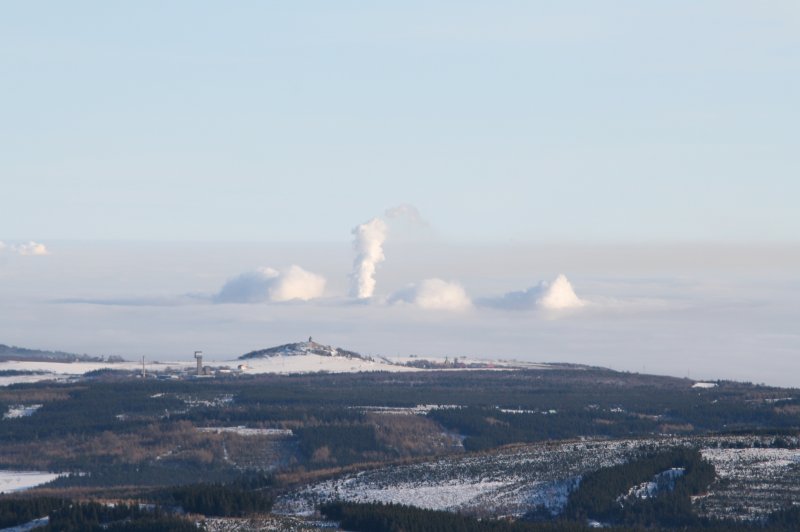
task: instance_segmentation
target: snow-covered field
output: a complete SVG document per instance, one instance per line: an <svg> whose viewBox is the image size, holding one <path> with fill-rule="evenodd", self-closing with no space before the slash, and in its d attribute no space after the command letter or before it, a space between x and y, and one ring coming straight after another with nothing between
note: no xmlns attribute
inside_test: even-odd
<svg viewBox="0 0 800 532"><path fill-rule="evenodd" d="M466 365L475 364L481 364L500 369L553 369L553 365L545 363L528 362L516 360L504 359L499 359L495 360L491 359L474 358L463 356L454 357L440 356L429 356L392 356L386 357L386 360L396 364L410 364L426 361L438 364L457 363Z"/></svg>
<svg viewBox="0 0 800 532"><path fill-rule="evenodd" d="M713 484L707 496L696 499L695 503L704 515L723 515L734 516L740 519L752 519L761 517L788 504L800 504L800 449L763 448L711 448L702 450L702 455L714 465L719 479Z"/></svg>
<svg viewBox="0 0 800 532"><path fill-rule="evenodd" d="M133 362L60 362L0 360L0 372L9 370L25 372L32 372L34 374L5 376L0 377L0 387L18 383L28 383L44 381L65 381L85 374L89 372L103 369L133 371L141 371L141 363ZM151 363L147 365L148 371L162 371L187 367L187 363Z"/></svg>
<svg viewBox="0 0 800 532"><path fill-rule="evenodd" d="M453 511L480 516L519 516L540 506L555 514L566 504L568 495L578 484L582 475L589 471L621 463L634 457L643 449L681 445L701 448L704 456L716 466L719 478L705 496L695 498L694 503L701 515L735 517L742 519L756 518L788 504L800 502L800 449L727 448L749 446L759 437L745 436L714 436L710 437L676 437L606 441L554 442L513 447L490 453L452 456L418 464L391 466L346 475L302 487L279 498L275 507L276 512L288 515L310 515L318 504L338 499L357 502L390 502L430 509ZM635 487L627 494L621 493L619 498L652 496L659 489L669 489L684 471L677 469L663 472L649 482ZM758 443L762 446L771 443L766 436Z"/></svg>
<svg viewBox="0 0 800 532"><path fill-rule="evenodd" d="M476 455L448 457L425 463L388 467L353 474L307 486L278 499L274 510L280 514L309 515L319 503L339 499L362 502L390 502L430 509L456 511L477 515L521 515L537 506L542 506L555 513L565 504L569 491L576 485L581 474L592 469L620 463L637 452L639 446L638 442L574 442L528 446L504 449L498 452Z"/></svg>
<svg viewBox="0 0 800 532"><path fill-rule="evenodd" d="M231 433L243 436L262 436L285 437L289 437L293 436L293 431L290 429L264 428L249 428L242 426L235 427L206 427L198 428L199 432L220 433Z"/></svg>
<svg viewBox="0 0 800 532"><path fill-rule="evenodd" d="M460 408L460 405L444 405L427 404L423 405L417 405L413 407L394 407L372 406L360 406L348 407L363 412L383 414L400 415L425 415L434 410Z"/></svg>
<svg viewBox="0 0 800 532"><path fill-rule="evenodd" d="M29 532L33 530L47 526L49 522L49 516L36 519L23 524L12 527L2 529L0 532Z"/></svg>
<svg viewBox="0 0 800 532"><path fill-rule="evenodd" d="M630 489L626 495L618 497L617 501L622 501L634 499L645 499L657 496L660 492L674 490L676 480L685 474L685 468L672 468L655 475L651 480L632 487Z"/></svg>
<svg viewBox="0 0 800 532"><path fill-rule="evenodd" d="M424 369L405 366L405 362L419 362L425 360L436 363L445 363L445 357L431 358L401 357L394 359L379 357L372 359L335 354L331 355L322 355L309 352L296 354L256 357L243 360L239 359L215 361L210 359L203 364L213 371L218 370L248 374L290 374L323 372L330 373L373 372L377 371L394 372L410 372L427 371ZM0 376L0 387L18 383L30 383L44 381L67 381L96 370L120 370L138 373L142 370L141 362L60 362L38 361L0 361L0 371L9 370L23 372L28 374ZM549 369L551 365L511 361L499 361L468 359L461 357L459 362L484 364L490 369L506 370L521 369ZM146 371L150 373L169 372L193 376L196 365L194 361L184 362L147 362ZM471 368L446 368L452 371L469 371Z"/></svg>
<svg viewBox="0 0 800 532"><path fill-rule="evenodd" d="M392 372L421 371L417 369L405 367L378 360L373 361L351 357L341 356L323 356L315 354L305 354L290 356L275 356L223 362L227 365L245 364L247 368L243 371L247 374L260 374L264 373L281 374L323 372L336 373L383 371Z"/></svg>
<svg viewBox="0 0 800 532"><path fill-rule="evenodd" d="M51 481L62 475L59 474L46 472L28 471L20 471L0 470L0 493L8 493L26 490Z"/></svg>

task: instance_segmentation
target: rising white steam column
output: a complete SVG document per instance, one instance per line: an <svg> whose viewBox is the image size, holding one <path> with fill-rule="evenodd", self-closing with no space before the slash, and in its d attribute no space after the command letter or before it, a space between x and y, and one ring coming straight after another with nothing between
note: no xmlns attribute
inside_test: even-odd
<svg viewBox="0 0 800 532"><path fill-rule="evenodd" d="M369 221L359 225L353 229L354 241L354 247L356 254L353 271L350 277L351 286L349 295L361 299L366 299L372 297L376 283L374 277L377 265L385 260L382 246L386 239L387 233L387 224L379 218L374 218Z"/></svg>

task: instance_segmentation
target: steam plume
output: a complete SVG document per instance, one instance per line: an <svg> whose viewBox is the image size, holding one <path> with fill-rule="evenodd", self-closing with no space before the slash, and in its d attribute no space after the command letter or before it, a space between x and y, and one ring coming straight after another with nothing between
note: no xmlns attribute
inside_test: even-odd
<svg viewBox="0 0 800 532"><path fill-rule="evenodd" d="M353 229L354 243L356 254L353 271L350 277L351 284L350 295L362 299L373 297L375 286L375 281L374 277L377 265L385 260L383 252L383 244L386 239L387 227L385 222L379 218L374 218L369 221L359 225Z"/></svg>
<svg viewBox="0 0 800 532"><path fill-rule="evenodd" d="M410 204L402 204L386 210L384 215L388 218L403 218L414 225L427 227L428 223L422 217L418 209L414 206Z"/></svg>

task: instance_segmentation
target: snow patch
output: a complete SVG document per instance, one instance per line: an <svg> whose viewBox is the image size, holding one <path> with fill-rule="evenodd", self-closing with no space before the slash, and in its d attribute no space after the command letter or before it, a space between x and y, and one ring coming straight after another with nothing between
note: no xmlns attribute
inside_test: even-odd
<svg viewBox="0 0 800 532"><path fill-rule="evenodd" d="M270 436L289 437L293 436L293 431L290 429L264 428L248 428L244 426L239 426L235 427L204 427L198 428L198 431L218 434L223 433L232 433L243 436Z"/></svg>
<svg viewBox="0 0 800 532"><path fill-rule="evenodd" d="M685 468L672 468L655 475L651 481L645 482L631 488L626 495L621 496L616 500L621 503L626 500L637 499L646 499L655 497L660 493L674 490L676 480L685 474Z"/></svg>
<svg viewBox="0 0 800 532"><path fill-rule="evenodd" d="M22 471L0 470L0 494L22 491L50 482L64 475L55 473L31 471Z"/></svg>
<svg viewBox="0 0 800 532"><path fill-rule="evenodd" d="M42 404L34 404L32 405L15 405L9 406L8 411L3 415L3 419L12 419L31 416L34 412L43 406Z"/></svg>

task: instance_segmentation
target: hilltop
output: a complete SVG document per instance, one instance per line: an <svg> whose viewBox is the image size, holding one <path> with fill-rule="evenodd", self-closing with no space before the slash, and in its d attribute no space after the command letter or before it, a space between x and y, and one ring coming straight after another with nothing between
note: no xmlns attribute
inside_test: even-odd
<svg viewBox="0 0 800 532"><path fill-rule="evenodd" d="M278 346L249 352L239 357L240 360L281 356L302 356L313 355L325 357L337 357L354 358L363 360L372 361L373 359L355 352L327 345L320 344L309 338L310 341L285 344Z"/></svg>
<svg viewBox="0 0 800 532"><path fill-rule="evenodd" d="M19 361L39 361L62 362L100 362L104 361L104 356L94 356L83 354L77 354L60 351L51 351L25 348L0 344L0 361L14 360ZM115 357L110 357L108 361L115 361ZM120 357L118 361L122 360Z"/></svg>

